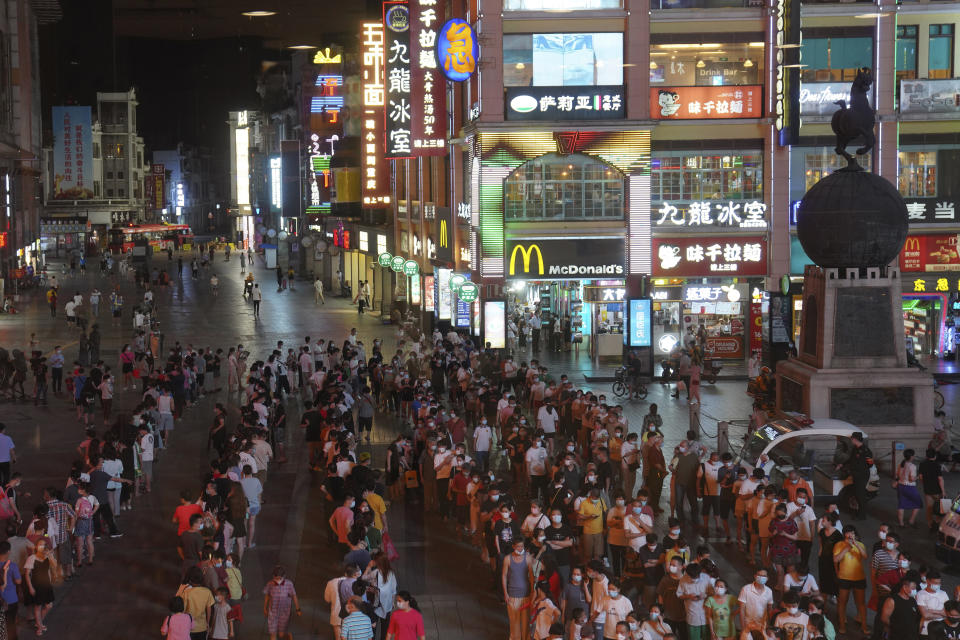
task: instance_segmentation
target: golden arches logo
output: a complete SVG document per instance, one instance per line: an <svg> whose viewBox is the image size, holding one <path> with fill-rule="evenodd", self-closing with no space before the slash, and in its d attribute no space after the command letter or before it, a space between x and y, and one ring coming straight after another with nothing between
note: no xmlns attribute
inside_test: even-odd
<svg viewBox="0 0 960 640"><path fill-rule="evenodd" d="M920 241L919 237L911 236L905 241L904 251L920 251Z"/></svg>
<svg viewBox="0 0 960 640"><path fill-rule="evenodd" d="M518 251L522 255L523 265L523 273L530 274L530 262L534 251L536 251L538 266L538 275L544 275L544 265L542 253L540 247L536 244L531 244L525 248L520 244L517 244L512 250L510 260L509 275L515 275L516 259Z"/></svg>
<svg viewBox="0 0 960 640"><path fill-rule="evenodd" d="M440 247L449 247L448 234L447 222L445 219L441 219L440 223L439 244Z"/></svg>

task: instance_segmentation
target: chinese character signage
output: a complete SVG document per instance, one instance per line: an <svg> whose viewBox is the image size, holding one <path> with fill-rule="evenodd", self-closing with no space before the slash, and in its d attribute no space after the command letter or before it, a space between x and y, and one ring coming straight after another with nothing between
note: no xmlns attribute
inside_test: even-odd
<svg viewBox="0 0 960 640"><path fill-rule="evenodd" d="M774 110L776 127L779 133L779 142L781 146L796 145L799 140L800 118L800 104L801 18L801 0L775 0L775 52L776 68Z"/></svg>
<svg viewBox="0 0 960 640"><path fill-rule="evenodd" d="M960 292L960 277L957 273L951 274L944 273L932 276L926 275L921 275L902 278L903 286L904 293L941 293Z"/></svg>
<svg viewBox="0 0 960 640"><path fill-rule="evenodd" d="M364 207L385 207L390 205L390 185L383 152L385 91L384 76L385 53L384 48L385 37L383 24L370 22L362 25L361 38L363 86L362 143L362 191Z"/></svg>
<svg viewBox="0 0 960 640"><path fill-rule="evenodd" d="M406 1L399 2L387 2L383 3L384 13L385 41L385 77L386 85L385 100L385 157L390 158L411 157L411 121L412 117L411 92L410 14Z"/></svg>
<svg viewBox="0 0 960 640"><path fill-rule="evenodd" d="M960 79L936 79L934 80L902 80L900 95L900 113L960 113Z"/></svg>
<svg viewBox="0 0 960 640"><path fill-rule="evenodd" d="M53 107L54 157L54 174L53 199L77 200L93 198L93 176L91 118L91 108L78 106L64 107ZM103 154L114 153L105 149Z"/></svg>
<svg viewBox="0 0 960 640"><path fill-rule="evenodd" d="M654 238L652 242L654 257L653 276L676 276L697 277L730 275L731 276L766 276L766 241L763 236L751 237L693 238Z"/></svg>
<svg viewBox="0 0 960 640"><path fill-rule="evenodd" d="M437 56L438 41L442 36L443 4L437 0L411 0L411 62L410 67L412 74L411 92L412 114L412 154L416 156L446 155L447 112L446 107L446 87L443 81L442 59Z"/></svg>
<svg viewBox="0 0 960 640"><path fill-rule="evenodd" d="M479 45L475 32L464 19L455 18L444 23L440 30L436 46L437 59L440 63L444 74L450 81L459 82L467 80L476 70L479 54Z"/></svg>
<svg viewBox="0 0 960 640"><path fill-rule="evenodd" d="M935 199L917 200L907 199L906 204L909 223L930 223L953 224L957 223L957 201Z"/></svg>
<svg viewBox="0 0 960 640"><path fill-rule="evenodd" d="M537 86L535 87L507 87L505 111L507 120L580 120L623 119L625 115L625 106L623 86L595 86L591 87L563 86Z"/></svg>
<svg viewBox="0 0 960 640"><path fill-rule="evenodd" d="M741 86L656 87L650 89L650 104L652 119L721 119L760 118L763 113L762 86L749 85Z"/></svg>
<svg viewBox="0 0 960 640"><path fill-rule="evenodd" d="M685 203L679 202L662 202L658 205L654 204L652 208L652 220L655 227L660 230L673 230L685 228L701 229L706 228L715 229L719 228L736 229L767 229L767 205L759 201L715 201L709 200Z"/></svg>
<svg viewBox="0 0 960 640"><path fill-rule="evenodd" d="M152 164L152 175L146 179L153 181L153 186L154 200L152 204L153 208L157 210L163 209L165 205L165 166L162 164Z"/></svg>
<svg viewBox="0 0 960 640"><path fill-rule="evenodd" d="M960 271L960 237L956 234L948 235L927 235L923 236L909 235L900 254L899 264L902 272L929 272Z"/></svg>
<svg viewBox="0 0 960 640"><path fill-rule="evenodd" d="M647 299L629 300L629 347L648 347L652 345L652 321L651 300Z"/></svg>

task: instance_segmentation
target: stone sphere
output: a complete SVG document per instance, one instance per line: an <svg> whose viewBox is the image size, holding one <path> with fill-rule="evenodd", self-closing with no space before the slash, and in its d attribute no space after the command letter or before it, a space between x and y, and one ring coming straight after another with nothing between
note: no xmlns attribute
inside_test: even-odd
<svg viewBox="0 0 960 640"><path fill-rule="evenodd" d="M798 239L809 257L816 264L825 268L879 267L887 265L897 258L907 238L908 216L905 202L896 188L884 178L867 171L840 170L826 176L809 189L799 204L797 215L797 227Z"/></svg>

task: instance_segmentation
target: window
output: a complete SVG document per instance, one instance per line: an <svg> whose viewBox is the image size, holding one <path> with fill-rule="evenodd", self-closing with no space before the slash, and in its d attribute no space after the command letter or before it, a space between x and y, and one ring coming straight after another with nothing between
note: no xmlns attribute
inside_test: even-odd
<svg viewBox="0 0 960 640"><path fill-rule="evenodd" d="M873 39L869 37L821 37L817 38L804 38L802 45L802 60L806 67L802 69L802 82L838 82L845 81L852 82L858 69L862 67L873 67Z"/></svg>
<svg viewBox="0 0 960 640"><path fill-rule="evenodd" d="M100 144L98 143L93 143L93 158L98 159L100 158Z"/></svg>
<svg viewBox="0 0 960 640"><path fill-rule="evenodd" d="M651 4L651 8L656 9L679 9L702 8L715 8L746 7L744 6L759 7L764 6L762 0L652 0Z"/></svg>
<svg viewBox="0 0 960 640"><path fill-rule="evenodd" d="M123 180L124 178L124 172L120 171L118 171L117 174L117 179L119 180Z"/></svg>
<svg viewBox="0 0 960 640"><path fill-rule="evenodd" d="M954 25L950 24L929 25L928 79L944 79L953 77L953 71Z"/></svg>
<svg viewBox="0 0 960 640"><path fill-rule="evenodd" d="M679 86L716 86L762 84L764 76L764 41L705 44L699 43L655 44L650 47L650 85Z"/></svg>
<svg viewBox="0 0 960 640"><path fill-rule="evenodd" d="M651 200L675 202L707 200L711 199L724 200L754 199L763 200L762 171L762 154L758 151L754 154L733 155L719 152L714 153L706 152L701 153L679 152L675 154L654 153L651 163Z"/></svg>
<svg viewBox="0 0 960 640"><path fill-rule="evenodd" d="M112 198L114 195L114 190L112 189L107 189L106 196L107 194L107 198Z"/></svg>
<svg viewBox="0 0 960 640"><path fill-rule="evenodd" d="M597 159L581 154L566 156L548 154L525 163L505 179L505 219L515 221L542 219L622 219L624 215L624 177L619 170Z"/></svg>
<svg viewBox="0 0 960 640"><path fill-rule="evenodd" d="M113 179L114 177L114 175L112 171L107 171L106 174L106 179Z"/></svg>
<svg viewBox="0 0 960 640"><path fill-rule="evenodd" d="M917 76L917 46L918 30L917 25L903 25L897 27L896 58L896 76L898 81L902 79L915 79Z"/></svg>
<svg viewBox="0 0 960 640"><path fill-rule="evenodd" d="M804 154L804 167L805 191L809 189L820 180L836 170L847 166L847 162L835 153L833 148L822 147ZM858 163L867 171L872 171L872 154L857 157Z"/></svg>
<svg viewBox="0 0 960 640"><path fill-rule="evenodd" d="M505 0L503 8L507 11L565 11L599 9L615 9L623 7L621 0Z"/></svg>
<svg viewBox="0 0 960 640"><path fill-rule="evenodd" d="M570 86L621 85L623 81L623 33L580 33L504 35L503 43L504 86Z"/></svg>
<svg viewBox="0 0 960 640"><path fill-rule="evenodd" d="M119 189L118 192L118 197L120 198L124 198L126 194L125 189Z"/></svg>
<svg viewBox="0 0 960 640"><path fill-rule="evenodd" d="M902 152L898 152L899 169L898 187L901 195L905 197L935 197L937 193L937 170L936 161L937 153L933 151Z"/></svg>

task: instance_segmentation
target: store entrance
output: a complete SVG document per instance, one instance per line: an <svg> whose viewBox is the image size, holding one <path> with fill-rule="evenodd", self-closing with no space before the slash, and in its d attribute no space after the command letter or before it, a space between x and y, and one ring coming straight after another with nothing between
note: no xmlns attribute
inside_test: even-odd
<svg viewBox="0 0 960 640"><path fill-rule="evenodd" d="M944 314L945 296L937 294L911 296L902 301L904 327L908 352L912 352L917 359L934 356L949 360L956 360L958 333L956 325L958 319L951 314Z"/></svg>

